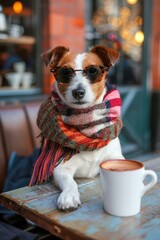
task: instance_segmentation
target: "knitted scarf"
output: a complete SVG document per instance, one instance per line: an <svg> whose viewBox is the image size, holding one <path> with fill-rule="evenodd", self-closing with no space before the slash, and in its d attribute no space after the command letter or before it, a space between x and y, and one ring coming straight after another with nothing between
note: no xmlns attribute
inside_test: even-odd
<svg viewBox="0 0 160 240"><path fill-rule="evenodd" d="M42 146L40 155L36 161L34 167L31 180L29 185L39 184L49 179L53 174L54 168L62 161L67 161L75 154L85 150L90 151L100 148L108 144L110 140L116 138L119 134L122 127L122 122L120 118L121 100L118 90L107 83L107 91L102 102L93 106L83 109L77 109L71 108L64 104L57 93L54 88L51 94L40 107L37 120L37 124L41 131L42 141Z"/></svg>

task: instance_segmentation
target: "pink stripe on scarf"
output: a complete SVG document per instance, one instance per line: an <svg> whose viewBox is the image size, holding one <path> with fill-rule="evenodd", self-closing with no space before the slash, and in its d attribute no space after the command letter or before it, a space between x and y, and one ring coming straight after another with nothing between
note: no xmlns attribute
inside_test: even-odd
<svg viewBox="0 0 160 240"><path fill-rule="evenodd" d="M104 96L104 100L109 100L113 99L120 98L120 96L119 91L114 89L115 90L112 90Z"/></svg>
<svg viewBox="0 0 160 240"><path fill-rule="evenodd" d="M109 112L107 116L113 118L115 118L120 117L121 113L121 108L118 106L114 106L116 107L112 107L111 111Z"/></svg>

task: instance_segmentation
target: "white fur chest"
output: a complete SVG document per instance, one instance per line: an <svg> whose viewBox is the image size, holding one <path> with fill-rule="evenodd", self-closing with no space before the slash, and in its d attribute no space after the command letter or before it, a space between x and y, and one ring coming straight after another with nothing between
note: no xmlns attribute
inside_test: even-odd
<svg viewBox="0 0 160 240"><path fill-rule="evenodd" d="M99 164L103 161L109 159L116 159L114 158L122 159L124 158L122 154L120 145L119 140L120 139L116 138L109 143L109 144L99 149L95 149L94 151L83 151L73 156L68 162L64 163L65 167L70 168L75 172L75 177L79 178L83 177L90 178L95 177L99 172Z"/></svg>

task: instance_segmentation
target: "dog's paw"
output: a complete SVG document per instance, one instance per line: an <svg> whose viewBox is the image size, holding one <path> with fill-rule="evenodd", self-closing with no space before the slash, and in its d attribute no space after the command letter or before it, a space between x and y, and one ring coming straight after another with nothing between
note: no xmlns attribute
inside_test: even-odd
<svg viewBox="0 0 160 240"><path fill-rule="evenodd" d="M77 209L81 204L80 199L79 192L65 191L63 191L60 195L58 199L57 204L59 209L65 211L71 211Z"/></svg>

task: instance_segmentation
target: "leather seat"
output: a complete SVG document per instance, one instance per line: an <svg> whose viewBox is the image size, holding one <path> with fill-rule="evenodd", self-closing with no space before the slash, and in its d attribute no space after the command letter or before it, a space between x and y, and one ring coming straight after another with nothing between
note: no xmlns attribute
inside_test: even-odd
<svg viewBox="0 0 160 240"><path fill-rule="evenodd" d="M40 132L36 124L37 113L41 102L34 102L23 104L11 104L3 106L0 106L0 193L4 183L8 161L10 157L11 152L14 151L18 154L22 156L26 156L32 153L35 148L40 146L40 138L36 138L40 133Z"/></svg>

